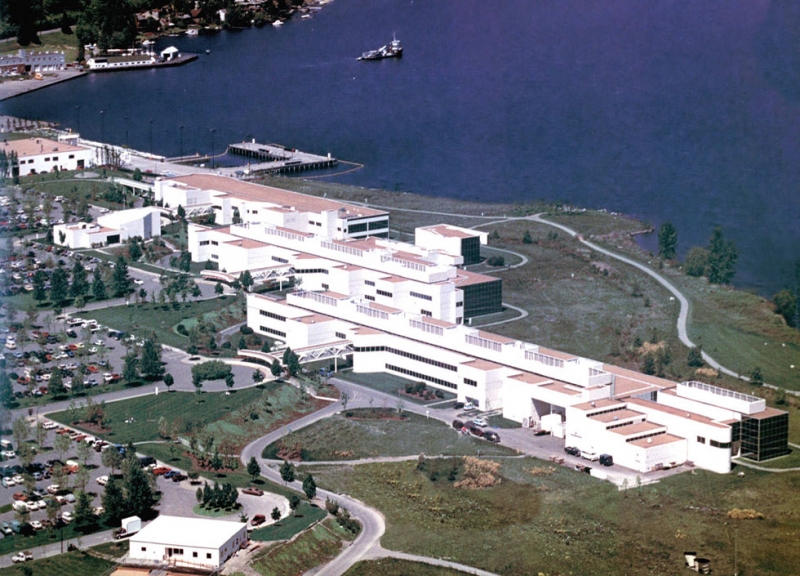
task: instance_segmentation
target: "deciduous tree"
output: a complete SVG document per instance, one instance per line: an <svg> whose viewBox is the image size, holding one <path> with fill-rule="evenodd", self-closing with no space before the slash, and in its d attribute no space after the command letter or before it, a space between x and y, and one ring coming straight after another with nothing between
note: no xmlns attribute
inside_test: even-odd
<svg viewBox="0 0 800 576"><path fill-rule="evenodd" d="M708 257L706 273L710 282L717 284L729 284L735 274L735 266L738 259L738 251L733 243L725 239L721 227L716 227L713 232L709 243L708 252Z"/></svg>

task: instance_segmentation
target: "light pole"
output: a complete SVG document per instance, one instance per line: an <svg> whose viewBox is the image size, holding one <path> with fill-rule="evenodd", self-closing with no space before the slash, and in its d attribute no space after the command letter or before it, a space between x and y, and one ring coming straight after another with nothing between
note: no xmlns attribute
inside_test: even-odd
<svg viewBox="0 0 800 576"><path fill-rule="evenodd" d="M212 128L211 131L211 164L212 172L214 169L214 138L216 130Z"/></svg>
<svg viewBox="0 0 800 576"><path fill-rule="evenodd" d="M125 144L126 148L129 148L128 127L129 129L129 116L125 114Z"/></svg>
<svg viewBox="0 0 800 576"><path fill-rule="evenodd" d="M179 163L182 163L183 151L183 132L184 126L180 124L179 128L180 134L180 158Z"/></svg>
<svg viewBox="0 0 800 576"><path fill-rule="evenodd" d="M76 115L77 131L80 135L80 112L81 106L79 105L75 105Z"/></svg>

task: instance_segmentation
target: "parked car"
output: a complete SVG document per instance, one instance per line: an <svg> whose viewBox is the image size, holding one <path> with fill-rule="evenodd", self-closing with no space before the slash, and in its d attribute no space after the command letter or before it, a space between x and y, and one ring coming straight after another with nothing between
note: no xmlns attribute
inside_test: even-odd
<svg viewBox="0 0 800 576"><path fill-rule="evenodd" d="M70 523L73 519L73 515L70 511L66 511L62 513L61 518L62 516L62 521L66 523Z"/></svg>
<svg viewBox="0 0 800 576"><path fill-rule="evenodd" d="M180 473L173 476L172 477L172 481L176 483L188 479L188 476Z"/></svg>
<svg viewBox="0 0 800 576"><path fill-rule="evenodd" d="M21 492L17 492L12 495L13 500L20 501L27 501L28 499L27 495Z"/></svg>
<svg viewBox="0 0 800 576"><path fill-rule="evenodd" d="M154 468L153 467L152 473L156 476L164 475L172 471L171 470L171 469L165 466L158 466Z"/></svg>
<svg viewBox="0 0 800 576"><path fill-rule="evenodd" d="M463 402L459 402L457 401L453 403L452 408L458 410L463 409L465 404Z"/></svg>
<svg viewBox="0 0 800 576"><path fill-rule="evenodd" d="M109 479L108 475L104 475L97 478L96 481L99 485L104 486L106 485Z"/></svg>
<svg viewBox="0 0 800 576"><path fill-rule="evenodd" d="M569 455L575 456L579 456L581 452L579 448L570 446L564 448L564 452Z"/></svg>
<svg viewBox="0 0 800 576"><path fill-rule="evenodd" d="M258 526L262 524L266 521L266 517L262 514L257 514L252 518L251 523L254 526Z"/></svg>
<svg viewBox="0 0 800 576"><path fill-rule="evenodd" d="M11 557L12 563L22 563L33 559L33 554L29 551L22 551Z"/></svg>
<svg viewBox="0 0 800 576"><path fill-rule="evenodd" d="M471 402L467 402L469 403L465 403L463 407L463 410L467 411L471 411L476 409L476 406Z"/></svg>
<svg viewBox="0 0 800 576"><path fill-rule="evenodd" d="M473 423L477 426L486 427L489 425L487 421L483 418L481 417L477 417L472 420Z"/></svg>
<svg viewBox="0 0 800 576"><path fill-rule="evenodd" d="M454 419L452 423L452 427L455 429L460 431L464 426L464 422L458 419Z"/></svg>
<svg viewBox="0 0 800 576"><path fill-rule="evenodd" d="M484 439L494 443L499 443L500 439L499 435L495 432L491 431L486 431L488 432L484 432Z"/></svg>
<svg viewBox="0 0 800 576"><path fill-rule="evenodd" d="M13 478L8 477L4 477L1 482L4 487L8 488L16 485L16 483L13 479Z"/></svg>
<svg viewBox="0 0 800 576"><path fill-rule="evenodd" d="M37 520L34 520L30 522L31 527L35 530L39 530L43 529L44 526L43 526L41 521Z"/></svg>
<svg viewBox="0 0 800 576"><path fill-rule="evenodd" d="M597 453L589 451L584 451L583 449L580 453L580 456L585 459L591 461L598 461L600 457Z"/></svg>
<svg viewBox="0 0 800 576"><path fill-rule="evenodd" d="M599 458L599 463L604 466L612 466L614 462L613 461L613 456L609 454L601 454Z"/></svg>
<svg viewBox="0 0 800 576"><path fill-rule="evenodd" d="M5 536L9 536L13 534L13 531L8 523L9 522L3 521L0 525L0 532Z"/></svg>
<svg viewBox="0 0 800 576"><path fill-rule="evenodd" d="M243 488L242 493L257 496L261 496L265 493L261 489L253 487Z"/></svg>

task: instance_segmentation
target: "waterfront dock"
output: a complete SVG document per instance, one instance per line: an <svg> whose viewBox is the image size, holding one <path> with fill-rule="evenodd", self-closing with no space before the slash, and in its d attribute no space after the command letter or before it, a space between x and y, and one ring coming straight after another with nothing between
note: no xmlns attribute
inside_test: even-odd
<svg viewBox="0 0 800 576"><path fill-rule="evenodd" d="M249 173L265 172L270 173L289 173L330 168L338 166L338 160L330 155L322 156L309 153L276 144L263 144L252 141L238 143L229 145L227 150L228 154L251 158L256 161L248 166Z"/></svg>

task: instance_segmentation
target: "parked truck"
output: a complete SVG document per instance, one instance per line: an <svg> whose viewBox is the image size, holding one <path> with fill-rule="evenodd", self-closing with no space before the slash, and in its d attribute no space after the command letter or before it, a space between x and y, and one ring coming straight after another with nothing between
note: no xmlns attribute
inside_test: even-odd
<svg viewBox="0 0 800 576"><path fill-rule="evenodd" d="M132 516L121 520L121 527L114 532L115 539L119 539L124 538L132 535L141 530L142 526L141 519L137 516Z"/></svg>

